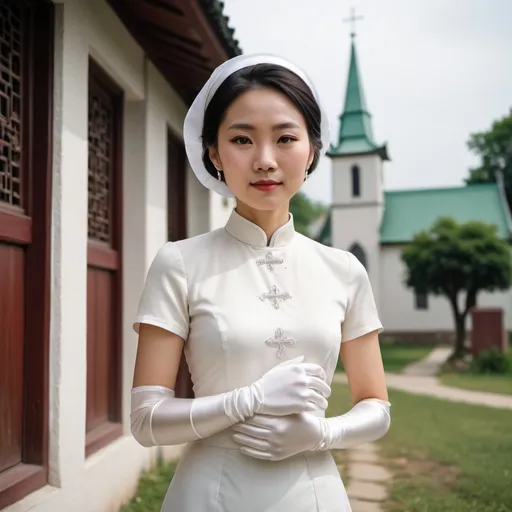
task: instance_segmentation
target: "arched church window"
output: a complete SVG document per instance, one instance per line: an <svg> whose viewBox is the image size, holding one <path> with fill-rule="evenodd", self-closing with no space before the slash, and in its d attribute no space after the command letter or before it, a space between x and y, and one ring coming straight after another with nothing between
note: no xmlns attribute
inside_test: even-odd
<svg viewBox="0 0 512 512"><path fill-rule="evenodd" d="M353 165L351 169L352 192L352 197L360 197L361 193L360 173L360 169L357 165Z"/></svg>
<svg viewBox="0 0 512 512"><path fill-rule="evenodd" d="M367 260L366 255L364 249L357 243L353 243L349 250L349 252L350 252L359 260L364 267L368 270L367 264Z"/></svg>

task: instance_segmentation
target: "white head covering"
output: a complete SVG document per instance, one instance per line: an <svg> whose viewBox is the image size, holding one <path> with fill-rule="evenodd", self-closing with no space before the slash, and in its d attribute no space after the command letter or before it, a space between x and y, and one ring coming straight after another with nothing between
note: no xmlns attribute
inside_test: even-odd
<svg viewBox="0 0 512 512"><path fill-rule="evenodd" d="M208 172L202 160L203 148L201 136L206 108L217 90L227 77L240 69L258 64L274 64L282 66L297 74L311 89L320 108L321 114L321 134L322 146L321 155L326 152L330 144L330 129L327 115L321 104L317 93L311 81L304 71L281 57L269 54L255 54L251 55L241 55L226 61L214 70L212 74L195 99L187 113L184 123L184 137L186 152L191 166L199 181L207 188L225 197L233 197L232 193L224 182L217 179Z"/></svg>

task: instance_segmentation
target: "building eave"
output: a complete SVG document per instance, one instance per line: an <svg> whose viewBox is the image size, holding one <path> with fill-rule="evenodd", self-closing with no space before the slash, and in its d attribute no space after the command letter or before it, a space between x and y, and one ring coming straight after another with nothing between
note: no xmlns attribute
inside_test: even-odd
<svg viewBox="0 0 512 512"><path fill-rule="evenodd" d="M387 148L387 144L365 151L348 151L338 150L335 148L331 148L327 151L326 155L331 158L344 157L354 157L361 156L376 155L380 156L383 161L389 161L391 160L389 156Z"/></svg>
<svg viewBox="0 0 512 512"><path fill-rule="evenodd" d="M189 0L181 2L174 0L163 2L151 0L107 0L120 19L170 85L177 91L186 104L190 104L215 68L226 60L242 53L232 29L228 25L228 19L222 13L223 4L217 0Z"/></svg>

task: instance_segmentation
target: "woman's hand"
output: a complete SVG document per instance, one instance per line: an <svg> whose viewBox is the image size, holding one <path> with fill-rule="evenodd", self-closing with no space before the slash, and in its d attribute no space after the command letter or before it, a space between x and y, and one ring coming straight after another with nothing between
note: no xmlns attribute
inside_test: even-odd
<svg viewBox="0 0 512 512"><path fill-rule="evenodd" d="M279 461L305 451L314 451L323 441L324 437L322 423L322 418L317 417L310 413L304 412L299 414L278 417L274 416L256 415L245 422L237 424L230 428L236 432L233 436L234 441L241 445L241 452L252 457L265 460Z"/></svg>

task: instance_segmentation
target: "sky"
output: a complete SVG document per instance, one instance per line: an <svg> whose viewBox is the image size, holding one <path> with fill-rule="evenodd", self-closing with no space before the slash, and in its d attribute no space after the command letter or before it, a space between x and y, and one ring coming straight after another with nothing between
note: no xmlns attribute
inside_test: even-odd
<svg viewBox="0 0 512 512"><path fill-rule="evenodd" d="M363 19L356 24L358 61L368 108L372 116L373 132L377 143L387 143L391 161L384 165L385 188L389 190L462 185L469 169L478 164L478 159L466 146L471 133L488 130L494 121L506 115L512 106L512 0L352 0L224 0L224 11L244 53L271 52L289 59L304 69L312 79L330 119L332 141L336 140L348 72L351 24L343 21L350 16L352 7ZM331 161L325 156L303 189L311 198L327 204L331 203Z"/></svg>

